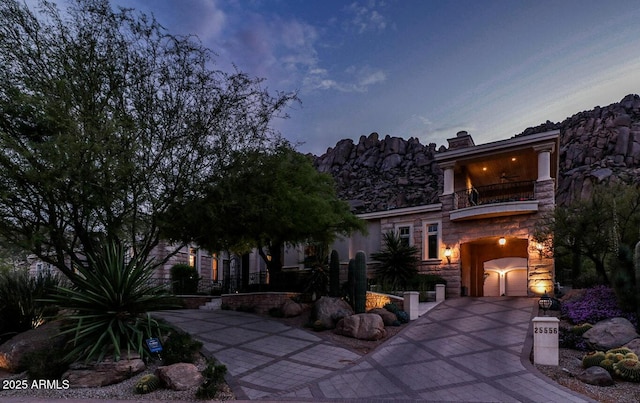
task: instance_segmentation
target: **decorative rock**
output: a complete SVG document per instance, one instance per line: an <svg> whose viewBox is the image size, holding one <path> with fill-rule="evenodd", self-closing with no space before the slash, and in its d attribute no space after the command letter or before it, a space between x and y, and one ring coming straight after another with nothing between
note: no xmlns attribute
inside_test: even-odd
<svg viewBox="0 0 640 403"><path fill-rule="evenodd" d="M21 361L25 354L34 351L53 348L62 348L64 342L63 337L59 336L60 322L51 322L31 330L18 334L0 346L0 368L8 370L10 372L19 372L22 370L21 365Z"/></svg>
<svg viewBox="0 0 640 403"><path fill-rule="evenodd" d="M127 359L122 359L113 362L113 358L107 358L101 362L88 364L80 363L75 363L71 365L69 370L63 375L63 379L67 379L71 388L84 388L105 386L121 382L144 370L146 366L140 358L138 354L133 354Z"/></svg>
<svg viewBox="0 0 640 403"><path fill-rule="evenodd" d="M382 318L378 314L365 313L354 315L341 319L336 326L334 333L362 340L380 340L386 336L386 332Z"/></svg>
<svg viewBox="0 0 640 403"><path fill-rule="evenodd" d="M379 315L382 319L385 326L392 326L398 320L395 314L383 308L376 308L367 312L367 313Z"/></svg>
<svg viewBox="0 0 640 403"><path fill-rule="evenodd" d="M163 366L156 369L155 374L166 384L169 389L176 390L185 390L200 385L204 379L202 375L194 364L188 363L177 363L167 366Z"/></svg>
<svg viewBox="0 0 640 403"><path fill-rule="evenodd" d="M281 307L282 312L284 317L295 317L300 315L306 308L306 306L302 304L289 299L284 302Z"/></svg>
<svg viewBox="0 0 640 403"><path fill-rule="evenodd" d="M351 306L343 300L339 298L329 297L324 296L316 301L312 308L311 317L314 321L319 321L324 329L333 329L338 321L343 318L354 314L354 312Z"/></svg>
<svg viewBox="0 0 640 403"><path fill-rule="evenodd" d="M583 371L577 375L577 379L585 383L598 386L610 386L614 384L611 374L605 369L601 367L597 366L592 366Z"/></svg>
<svg viewBox="0 0 640 403"><path fill-rule="evenodd" d="M640 354L640 338L636 338L632 340L623 346L628 348L637 354Z"/></svg>
<svg viewBox="0 0 640 403"><path fill-rule="evenodd" d="M604 320L597 323L582 335L594 349L606 351L606 350L622 346L634 339L640 337L637 333L633 324L624 318L617 317Z"/></svg>

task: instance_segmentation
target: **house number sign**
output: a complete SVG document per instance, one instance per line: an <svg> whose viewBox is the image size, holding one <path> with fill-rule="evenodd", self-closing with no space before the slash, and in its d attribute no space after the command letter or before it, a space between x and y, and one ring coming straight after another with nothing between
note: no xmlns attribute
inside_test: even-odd
<svg viewBox="0 0 640 403"><path fill-rule="evenodd" d="M558 328L556 327L547 327L537 326L535 327L534 328L534 334L558 334Z"/></svg>
<svg viewBox="0 0 640 403"><path fill-rule="evenodd" d="M537 317L533 318L534 360L535 364L550 365L558 365L559 361L559 319L555 317L548 317Z"/></svg>

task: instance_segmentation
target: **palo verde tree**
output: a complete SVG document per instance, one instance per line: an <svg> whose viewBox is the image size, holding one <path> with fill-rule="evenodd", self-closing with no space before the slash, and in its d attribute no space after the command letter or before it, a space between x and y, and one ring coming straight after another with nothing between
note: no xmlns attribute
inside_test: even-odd
<svg viewBox="0 0 640 403"><path fill-rule="evenodd" d="M107 0L73 0L64 14L51 2L41 1L37 13L17 0L5 0L0 5L0 186L0 237L37 255L69 276L73 276L72 264L83 264L83 256L94 254L104 243L129 245L137 256L146 256L159 240L159 218L173 205L200 193L229 162L228 156L241 150L257 150L269 148L278 136L271 128L270 120L284 116L284 110L296 94L271 94L261 87L261 80L251 78L242 72L228 73L214 70L211 52L192 37L180 37L169 34L154 19L127 9L113 10Z"/></svg>
<svg viewBox="0 0 640 403"><path fill-rule="evenodd" d="M175 215L184 218L179 221L169 216L168 236L184 241L191 240L210 250L228 249L238 252L245 252L255 248L266 264L271 276L279 273L283 264L283 246L312 242L327 245L339 234L347 235L357 230L364 231L364 223L351 213L347 203L337 198L333 179L330 175L318 172L308 157L297 152L285 141L272 151L255 150L235 154L233 162L224 172L224 176L215 181L206 191L204 197L193 200L178 210Z"/></svg>
<svg viewBox="0 0 640 403"><path fill-rule="evenodd" d="M631 258L625 259L630 261L627 268L621 260L625 250L631 250L640 237L638 230L640 223L640 189L637 185L613 184L599 184L593 187L591 195L588 199L576 200L566 206L558 206L551 217L540 225L535 236L537 241L553 240L554 255L557 259L568 263L571 268L571 278L579 285L587 263L594 268L597 282L601 284L612 285L612 278L633 278Z"/></svg>

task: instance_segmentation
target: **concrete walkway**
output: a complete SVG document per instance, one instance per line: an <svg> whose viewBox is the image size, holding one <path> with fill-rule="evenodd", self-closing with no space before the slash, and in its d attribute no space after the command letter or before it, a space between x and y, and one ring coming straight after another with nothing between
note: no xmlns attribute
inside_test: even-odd
<svg viewBox="0 0 640 403"><path fill-rule="evenodd" d="M164 311L158 315L202 341L209 353L228 367L228 382L239 400L308 401L337 400L390 400L468 402L587 402L591 400L547 380L529 363L532 341L530 327L535 299L497 297L493 298L460 298L448 300L438 305L423 305L421 309L430 311L409 324L398 334L364 357L326 341L310 332L290 327L262 316L231 311L215 310Z"/></svg>

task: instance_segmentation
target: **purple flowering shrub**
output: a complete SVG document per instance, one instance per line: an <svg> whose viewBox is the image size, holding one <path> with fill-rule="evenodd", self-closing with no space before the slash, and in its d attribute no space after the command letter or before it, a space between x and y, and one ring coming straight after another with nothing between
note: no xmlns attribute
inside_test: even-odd
<svg viewBox="0 0 640 403"><path fill-rule="evenodd" d="M623 317L627 319L636 326L638 320L635 314L630 312L623 312L619 307L614 290L607 286L601 285L586 289L581 298L563 303L561 307L561 314L574 324L589 323L594 324L602 320L615 317Z"/></svg>

